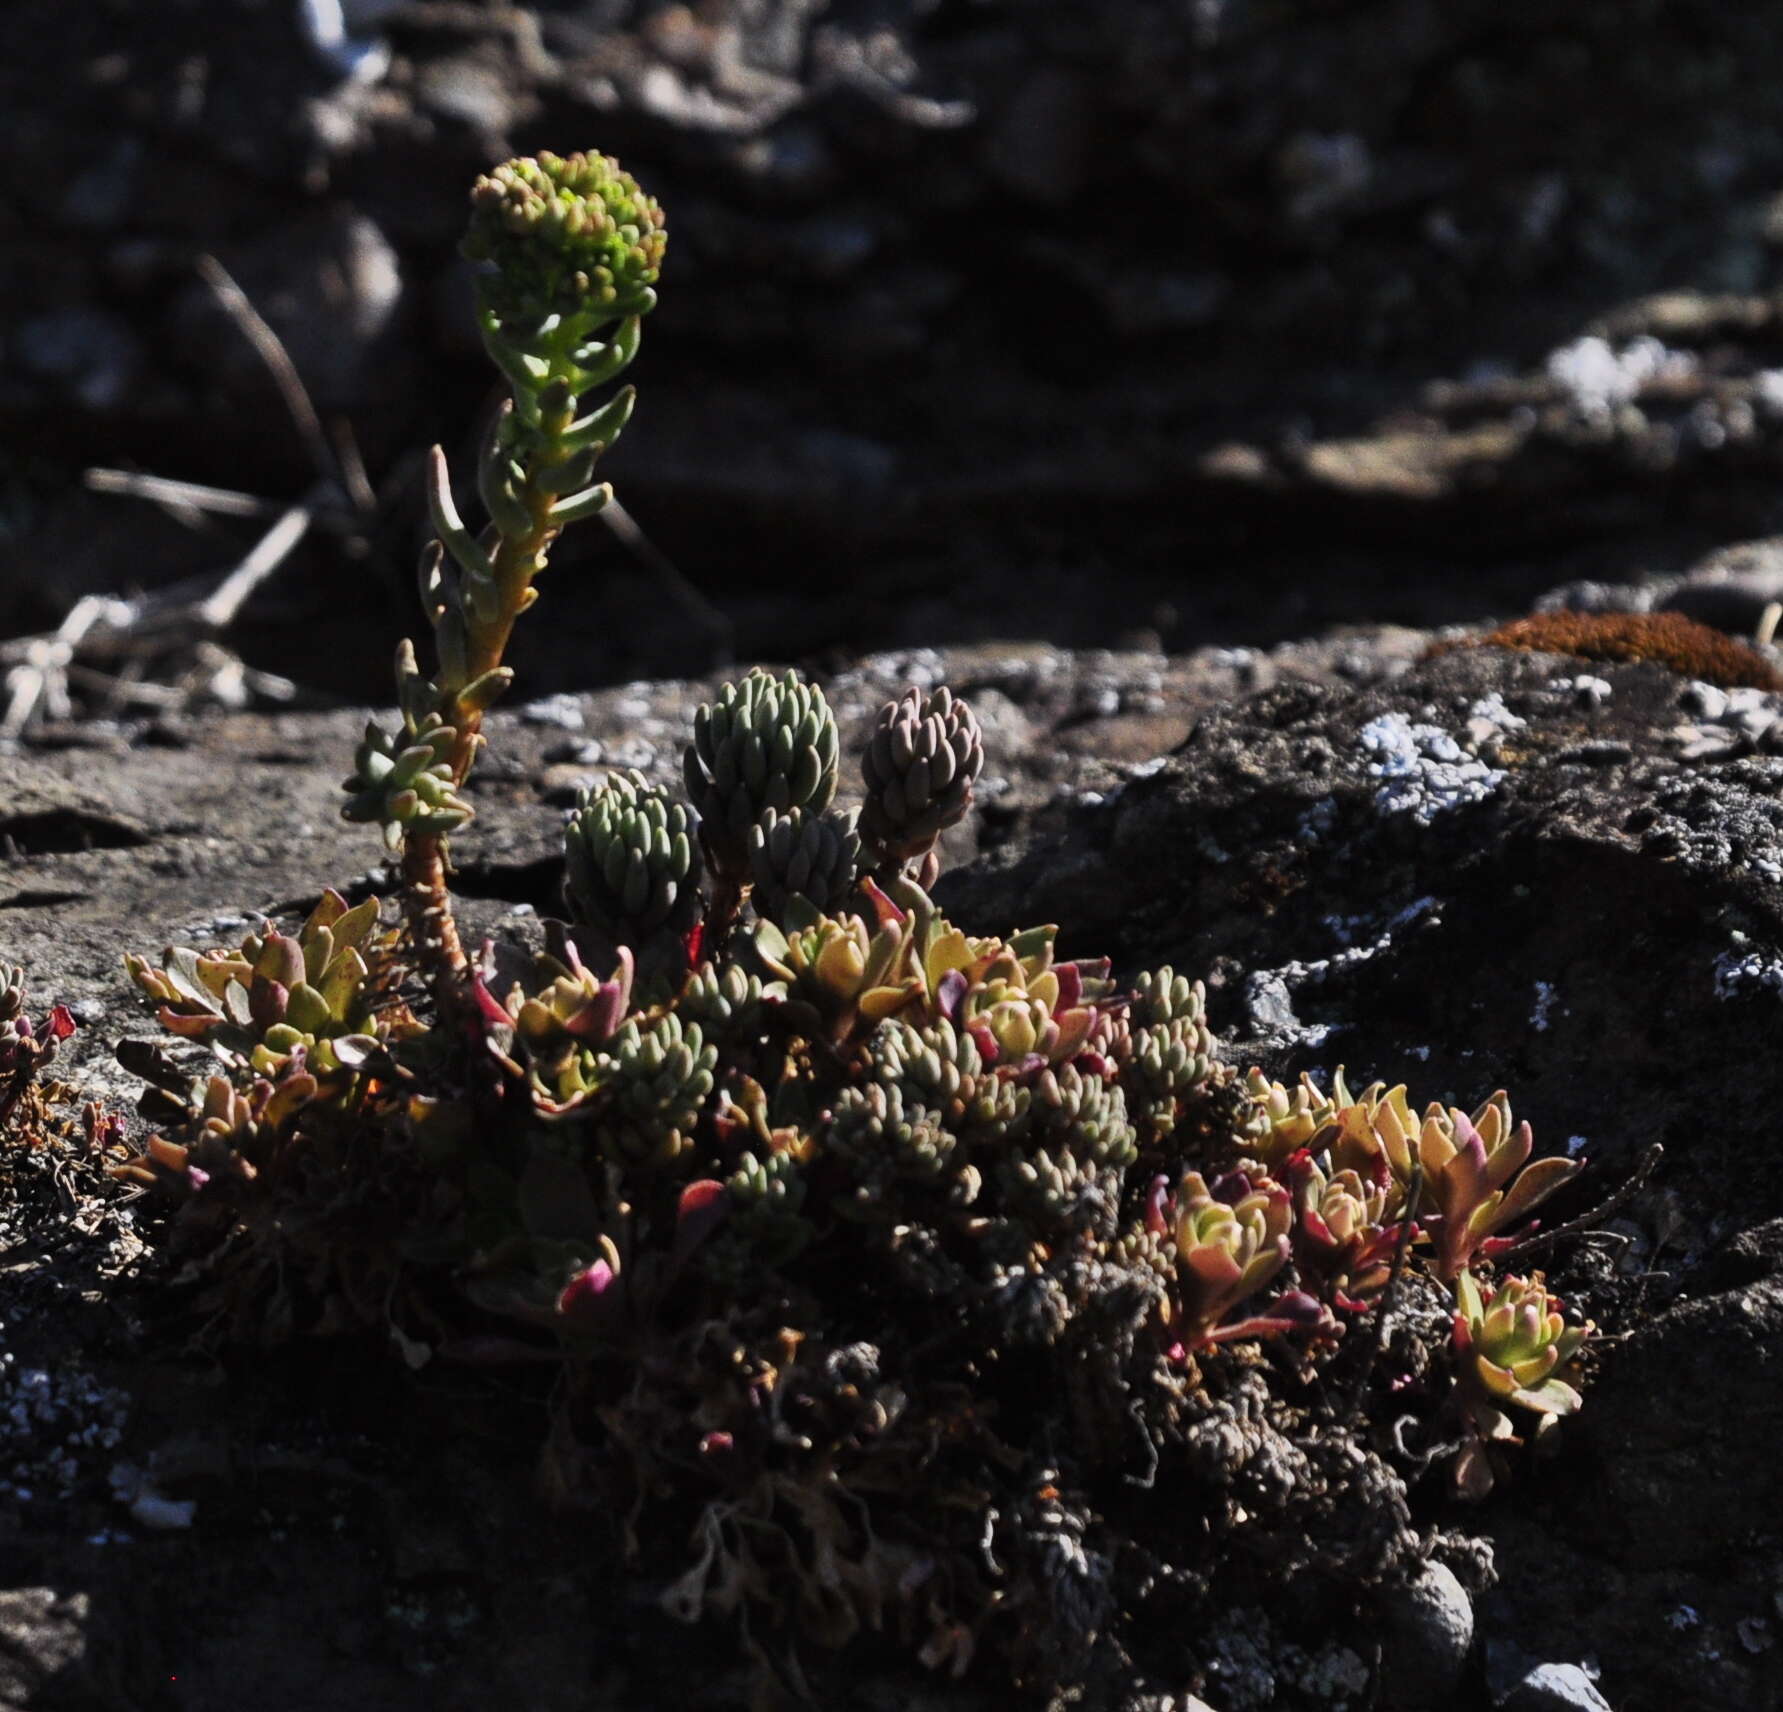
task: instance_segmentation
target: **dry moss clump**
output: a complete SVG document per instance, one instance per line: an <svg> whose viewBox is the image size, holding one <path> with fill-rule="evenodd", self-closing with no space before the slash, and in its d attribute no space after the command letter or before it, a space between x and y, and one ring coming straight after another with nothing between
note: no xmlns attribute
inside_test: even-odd
<svg viewBox="0 0 1783 1712"><path fill-rule="evenodd" d="M1514 620L1485 635L1432 651L1447 652L1449 647L1498 647L1516 651L1565 653L1590 660L1616 663L1646 661L1663 665L1683 675L1727 688L1749 687L1772 692L1783 690L1783 676L1754 648L1726 634L1673 612L1643 614L1554 612Z"/></svg>

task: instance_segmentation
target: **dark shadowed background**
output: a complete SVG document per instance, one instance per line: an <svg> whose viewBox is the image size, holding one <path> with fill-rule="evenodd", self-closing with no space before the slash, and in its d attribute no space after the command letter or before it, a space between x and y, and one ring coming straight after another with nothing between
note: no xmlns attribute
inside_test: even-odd
<svg viewBox="0 0 1783 1712"><path fill-rule="evenodd" d="M1783 489L1783 101L1773 53L1783 6L1681 0L1055 0L716 0L694 5L406 0L206 0L7 0L0 33L0 637L50 630L82 594L134 594L228 571L287 505L306 502L315 521L221 637L253 664L327 695L381 700L392 642L412 628L421 449L438 438L465 471L493 375L476 346L456 240L471 176L511 151L597 147L617 154L669 211L670 259L638 364L639 414L607 467L643 540L591 524L565 541L545 590L552 622L521 633L517 663L530 693L702 669L723 653L824 663L865 648L1002 637L1173 648L1299 635L1344 618L1437 623L1508 613L1565 580L1655 577L1776 526ZM198 269L216 257L283 341L314 402L326 445L308 444L244 332ZM92 465L216 485L269 502L259 519L178 512L83 482Z"/></svg>

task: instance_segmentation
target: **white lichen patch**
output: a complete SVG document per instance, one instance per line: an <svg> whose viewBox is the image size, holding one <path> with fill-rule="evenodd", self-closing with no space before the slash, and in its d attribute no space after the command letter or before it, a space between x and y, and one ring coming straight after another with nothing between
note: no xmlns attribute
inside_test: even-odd
<svg viewBox="0 0 1783 1712"><path fill-rule="evenodd" d="M1548 688L1571 699L1576 705L1589 709L1600 707L1610 699L1613 693L1613 686L1606 680L1590 673L1552 679Z"/></svg>
<svg viewBox="0 0 1783 1712"><path fill-rule="evenodd" d="M1720 953L1714 964L1715 996L1724 1000L1762 990L1783 994L1783 955L1735 949Z"/></svg>
<svg viewBox="0 0 1783 1712"><path fill-rule="evenodd" d="M1678 705L1688 717L1673 729L1672 735L1687 760L1713 760L1753 753L1775 755L1783 746L1783 697L1745 685L1729 689L1694 680L1681 692Z"/></svg>
<svg viewBox="0 0 1783 1712"><path fill-rule="evenodd" d="M1468 730L1470 738L1477 743L1508 733L1526 729L1528 721L1508 708L1499 692L1495 691L1485 697L1477 699L1470 706L1468 717Z"/></svg>
<svg viewBox="0 0 1783 1712"><path fill-rule="evenodd" d="M1326 918L1326 925L1343 946L1329 958L1291 961L1276 968L1251 972L1245 980L1243 997L1254 1025L1291 1037L1304 1045L1321 1046L1333 1031L1332 1025L1303 1023L1295 1014L1292 994L1297 987L1325 982L1332 974L1367 961L1390 949L1403 931L1439 911L1442 903L1434 896L1424 896L1404 907L1364 943L1351 943L1367 918Z"/></svg>
<svg viewBox="0 0 1783 1712"><path fill-rule="evenodd" d="M1598 420L1635 401L1652 384L1688 378L1697 369L1696 359L1690 353L1671 349L1647 334L1629 340L1618 349L1607 340L1591 334L1551 352L1545 366L1548 379L1557 385L1580 416Z"/></svg>
<svg viewBox="0 0 1783 1712"><path fill-rule="evenodd" d="M1487 800L1503 780L1503 771L1488 766L1464 748L1454 735L1433 724L1412 721L1397 711L1378 716L1362 728L1359 741L1372 758L1367 770L1381 782L1375 794L1376 807L1387 813L1411 815L1421 826L1431 824L1437 816L1462 806Z"/></svg>

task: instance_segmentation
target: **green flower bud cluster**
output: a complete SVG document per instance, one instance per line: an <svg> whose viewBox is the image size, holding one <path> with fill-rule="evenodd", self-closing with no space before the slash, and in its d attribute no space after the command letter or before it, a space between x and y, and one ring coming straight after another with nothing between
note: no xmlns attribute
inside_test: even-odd
<svg viewBox="0 0 1783 1712"><path fill-rule="evenodd" d="M575 919L589 924L615 944L637 946L660 928L685 936L700 919L703 907L699 889L702 867L697 841L697 820L691 810L652 788L636 770L611 774L603 787L583 791L565 833L566 898Z"/></svg>
<svg viewBox="0 0 1783 1712"><path fill-rule="evenodd" d="M784 816L795 808L814 818L829 807L837 789L839 741L834 718L820 687L801 683L793 671L777 678L757 668L738 685L725 684L714 703L699 708L683 768L688 795L697 810L708 856L716 872L740 884L750 877L750 831L771 811Z"/></svg>
<svg viewBox="0 0 1783 1712"><path fill-rule="evenodd" d="M943 686L926 696L914 687L882 710L861 762L865 795L860 824L863 841L881 863L894 867L928 854L942 831L965 816L984 763L981 731L973 711Z"/></svg>
<svg viewBox="0 0 1783 1712"><path fill-rule="evenodd" d="M528 324L587 308L612 319L648 309L667 243L663 211L610 156L577 152L566 157L542 151L537 157L510 160L476 181L471 194L472 216L463 251L468 258L495 266L485 299L504 319Z"/></svg>
<svg viewBox="0 0 1783 1712"><path fill-rule="evenodd" d="M639 350L642 316L651 308L666 241L662 211L614 161L600 154L511 159L475 183L464 254L485 265L477 280L483 341L513 394L492 424L477 465L477 488L490 520L480 533L466 526L457 508L444 453L432 448L424 486L437 541L421 559L420 594L439 656L439 682L422 678L406 641L396 667L402 727L394 734L369 725L347 782L347 819L381 824L388 847L406 853L417 939L449 1009L451 986L468 978L444 886L443 840L472 817L460 790L481 742L481 718L512 680L501 660L514 622L537 598L535 583L558 531L605 508L612 490L594 479L595 466L629 421L635 395L629 386L584 414L582 396L616 378Z"/></svg>

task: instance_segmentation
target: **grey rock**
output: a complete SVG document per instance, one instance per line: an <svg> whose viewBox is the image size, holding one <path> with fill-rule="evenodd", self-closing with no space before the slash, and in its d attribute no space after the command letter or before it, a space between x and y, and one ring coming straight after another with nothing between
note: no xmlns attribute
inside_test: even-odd
<svg viewBox="0 0 1783 1712"><path fill-rule="evenodd" d="M1568 1663L1544 1663L1535 1667L1514 1684L1508 1694L1494 1702L1500 1712L1613 1712L1611 1705L1598 1690L1590 1675L1580 1665Z"/></svg>
<svg viewBox="0 0 1783 1712"><path fill-rule="evenodd" d="M1089 107L1079 78L1059 66L1036 69L1010 99L985 141L984 164L1001 183L1029 200L1055 207L1070 204L1082 190L1088 163L1086 127Z"/></svg>
<svg viewBox="0 0 1783 1712"><path fill-rule="evenodd" d="M1472 1602L1451 1568L1433 1561L1401 1596L1388 1605L1385 1618L1387 1633L1381 1668L1385 1701L1390 1707L1421 1708L1442 1704L1456 1687L1472 1646L1475 1626Z"/></svg>
<svg viewBox="0 0 1783 1712"><path fill-rule="evenodd" d="M1532 611L1539 613L1561 612L1604 613L1647 612L1675 586L1676 578L1657 588L1650 584L1628 583L1608 583L1593 579L1582 579L1563 584L1537 598L1532 604Z"/></svg>
<svg viewBox="0 0 1783 1712"><path fill-rule="evenodd" d="M0 1707L12 1708L45 1703L41 1698L51 1685L66 1693L72 1677L80 1675L87 1648L88 1598L83 1594L65 1595L50 1587L28 1586L0 1591Z"/></svg>
<svg viewBox="0 0 1783 1712"><path fill-rule="evenodd" d="M223 248L220 259L283 342L319 409L342 408L364 401L380 348L393 335L406 294L399 253L376 222L352 208L338 207L281 226L247 245ZM266 385L261 360L204 284L196 282L181 294L171 313L174 341L189 360L226 386L259 389Z"/></svg>
<svg viewBox="0 0 1783 1712"><path fill-rule="evenodd" d="M1284 979L1276 972L1257 972L1247 977L1245 988L1245 1004L1251 1026L1259 1033L1276 1033L1291 1037L1300 1032L1301 1024L1295 1012L1291 993Z"/></svg>
<svg viewBox="0 0 1783 1712"><path fill-rule="evenodd" d="M1684 580L1658 603L1659 610L1670 610L1731 633L1744 636L1755 634L1767 606L1783 599L1783 537L1738 544L1721 550L1691 569Z"/></svg>
<svg viewBox="0 0 1783 1712"><path fill-rule="evenodd" d="M32 375L57 385L64 397L94 412L111 412L127 404L143 365L145 351L127 321L111 312L87 305L68 305L29 319L19 328L13 346L18 365Z"/></svg>
<svg viewBox="0 0 1783 1712"><path fill-rule="evenodd" d="M418 98L431 112L466 126L497 144L504 140L519 116L531 105L526 95L502 74L502 67L475 56L463 55L432 62L423 69L418 86Z"/></svg>

